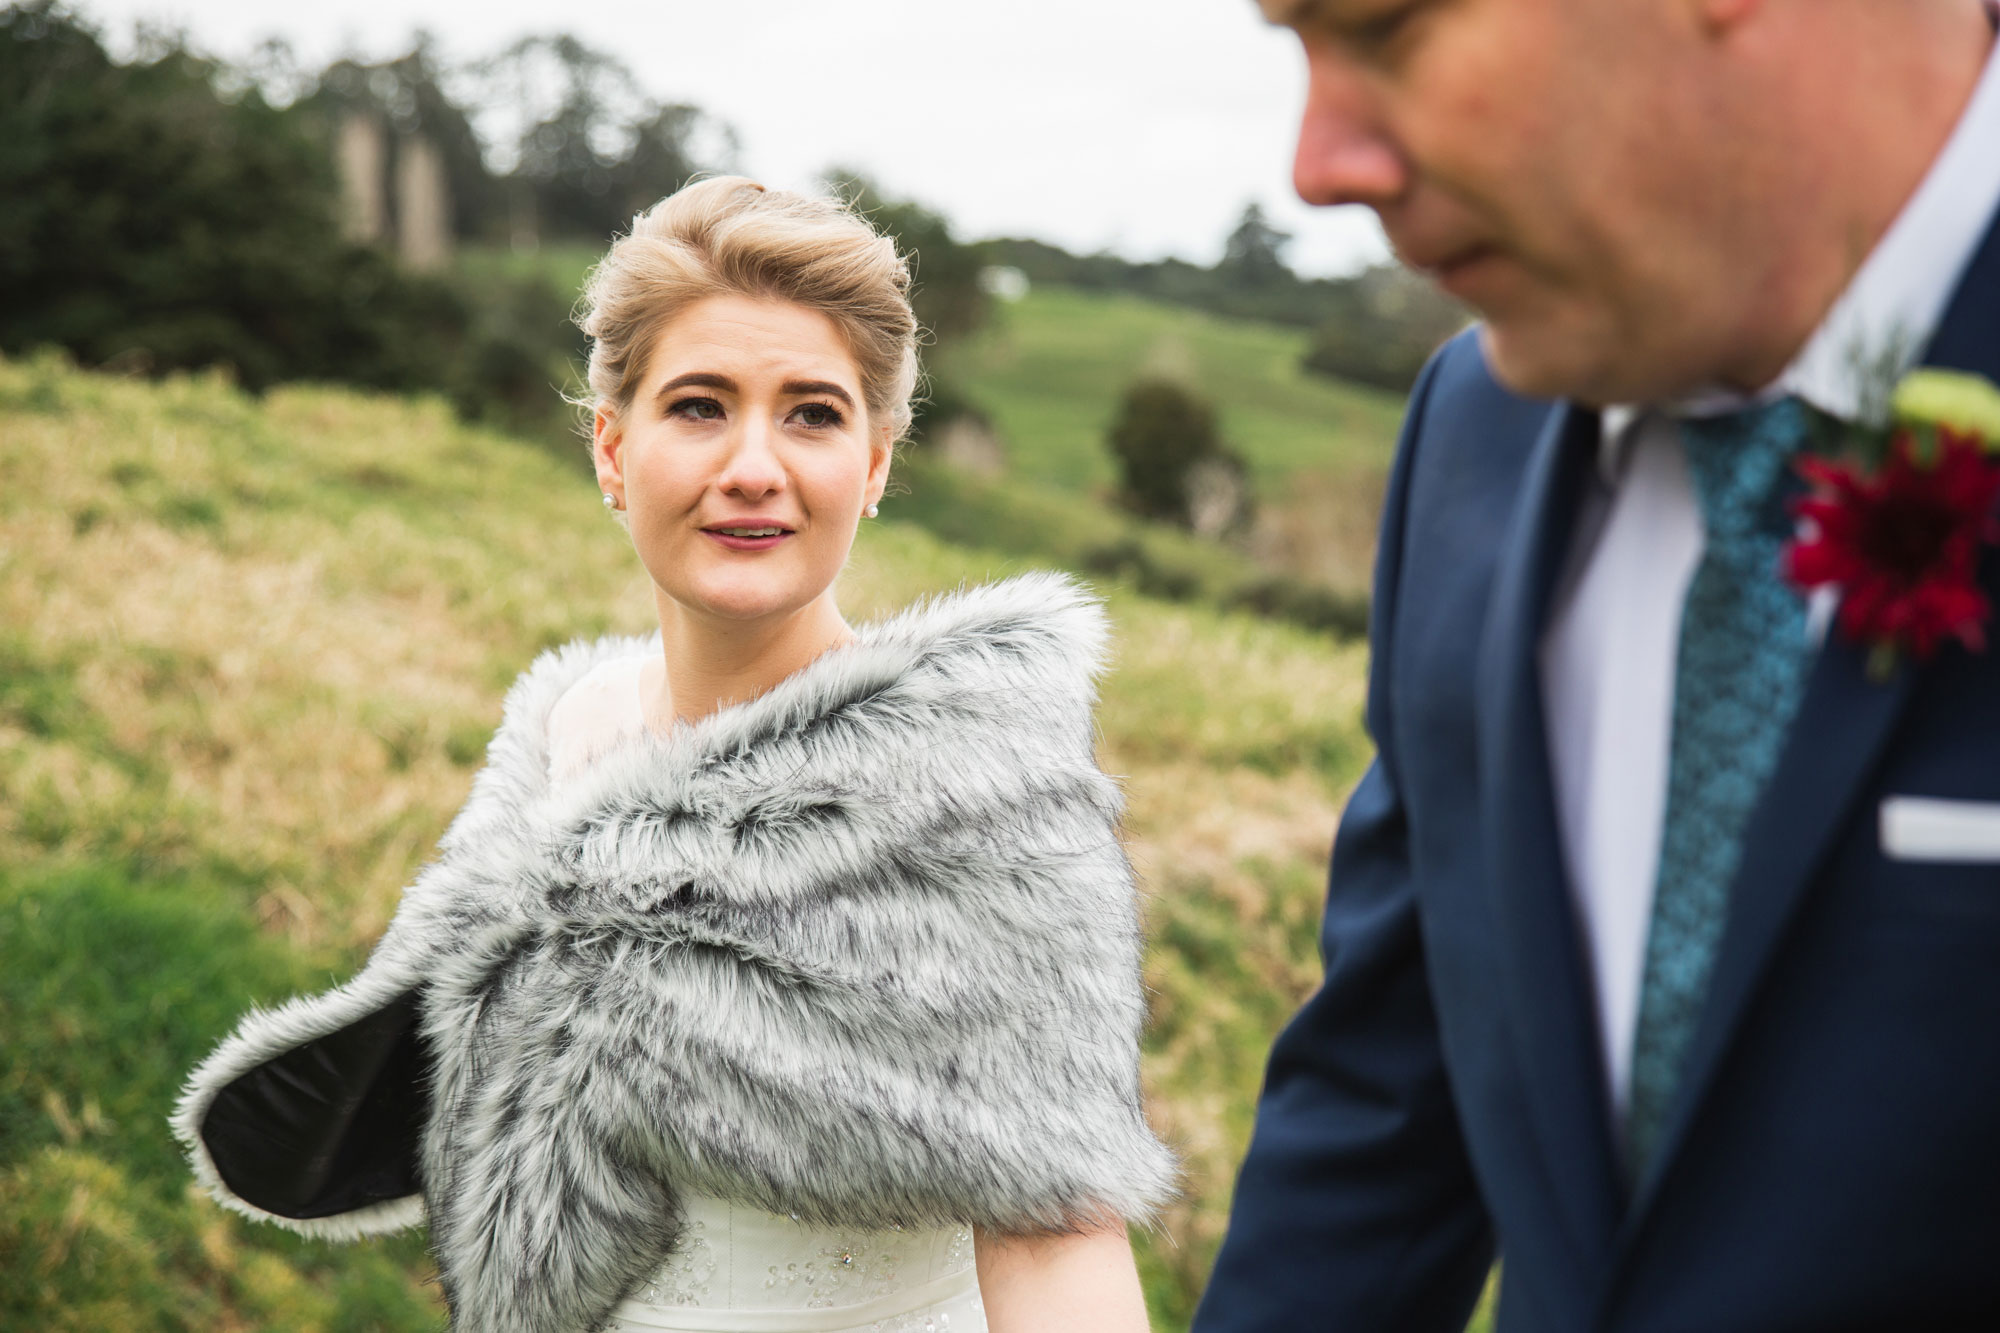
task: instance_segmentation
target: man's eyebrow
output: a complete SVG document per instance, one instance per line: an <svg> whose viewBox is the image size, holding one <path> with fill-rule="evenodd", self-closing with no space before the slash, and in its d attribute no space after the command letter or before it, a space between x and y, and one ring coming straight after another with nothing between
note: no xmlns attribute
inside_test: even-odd
<svg viewBox="0 0 2000 1333"><path fill-rule="evenodd" d="M836 383L820 380L788 380L782 386L782 391L789 395L802 395L817 394L836 398L851 410L854 406L854 401L847 391Z"/></svg>
<svg viewBox="0 0 2000 1333"><path fill-rule="evenodd" d="M1267 23L1295 29L1316 28L1339 34L1365 35L1368 31L1401 15L1410 7L1406 4L1386 3L1379 0L1375 3L1359 3L1355 0L1256 0Z"/></svg>
<svg viewBox="0 0 2000 1333"><path fill-rule="evenodd" d="M1257 4L1267 22L1273 25L1296 27L1310 18L1323 7L1321 0L1257 0Z"/></svg>

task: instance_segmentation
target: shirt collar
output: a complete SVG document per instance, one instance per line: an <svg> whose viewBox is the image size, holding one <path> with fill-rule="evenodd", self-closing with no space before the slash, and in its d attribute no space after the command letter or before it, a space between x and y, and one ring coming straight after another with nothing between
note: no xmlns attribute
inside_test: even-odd
<svg viewBox="0 0 2000 1333"><path fill-rule="evenodd" d="M1601 468L1607 480L1616 479L1638 422L1653 411L1676 417L1719 415L1792 394L1831 416L1854 421L1881 409L1867 400L1878 384L1895 379L1914 362L1930 338L2000 202L2000 42L1996 45L1954 132L1916 190L1799 354L1774 382L1754 394L1707 388L1653 409L1627 404L1607 406L1603 413Z"/></svg>

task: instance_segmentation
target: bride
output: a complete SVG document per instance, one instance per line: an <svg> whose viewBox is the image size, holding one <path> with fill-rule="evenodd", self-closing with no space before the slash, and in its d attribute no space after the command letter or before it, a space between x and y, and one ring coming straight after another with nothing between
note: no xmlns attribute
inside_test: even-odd
<svg viewBox="0 0 2000 1333"><path fill-rule="evenodd" d="M192 1076L174 1120L199 1176L225 1205L314 1235L346 1239L425 1221L455 1328L474 1333L671 1329L695 1333L1118 1333L1147 1326L1124 1223L1145 1218L1170 1189L1174 1166L1140 1114L1136 1045L1143 1014L1133 883L1116 835L1118 793L1092 761L1092 704L1105 627L1098 606L1059 575L1030 575L936 599L884 622L850 628L833 589L863 515L875 515L918 373L906 265L887 240L842 206L725 177L691 185L642 216L595 270L586 297L597 478L653 583L659 634L575 643L542 655L516 683L474 789L362 972L344 986L251 1016Z"/></svg>

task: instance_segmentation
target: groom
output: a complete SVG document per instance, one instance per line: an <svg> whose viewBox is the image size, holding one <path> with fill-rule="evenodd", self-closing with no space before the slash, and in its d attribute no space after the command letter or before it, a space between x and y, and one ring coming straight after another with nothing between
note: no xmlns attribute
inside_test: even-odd
<svg viewBox="0 0 2000 1333"><path fill-rule="evenodd" d="M1979 0L1263 0L1302 39L1310 78L1295 180L1309 202L1371 205L1401 254L1484 317L1434 361L1414 391L1382 527L1368 720L1379 754L1342 817L1323 927L1325 982L1275 1044L1250 1151L1196 1333L1416 1333L1460 1329L1498 1258L1501 1333L2000 1329L2000 623L1981 652L1957 642L1886 672L1781 575L1799 452L1838 421L1864 420L1898 370L1917 364L2000 376L2000 76L1992 12ZM2000 550L1985 548L1978 573L1987 595L2000 600Z"/></svg>

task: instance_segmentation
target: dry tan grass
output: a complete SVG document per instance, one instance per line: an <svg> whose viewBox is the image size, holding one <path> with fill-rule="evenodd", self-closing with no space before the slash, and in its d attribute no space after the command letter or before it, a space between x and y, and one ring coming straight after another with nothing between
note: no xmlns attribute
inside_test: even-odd
<svg viewBox="0 0 2000 1333"><path fill-rule="evenodd" d="M441 407L299 388L253 403L214 380L179 380L156 386L0 361L0 670L41 703L0 706L0 856L15 865L118 856L160 868L228 867L251 886L245 905L267 931L305 946L359 951L381 931L406 881L463 799L508 681L541 647L578 635L650 627L648 589L621 531L605 520L587 475L543 453L458 426ZM1160 1026L1146 1063L1155 1116L1190 1159L1189 1196L1144 1248L1156 1296L1184 1315L1218 1237L1270 1031L1315 979L1310 947L1321 873L1339 799L1362 765L1362 652L1291 628L1112 594L1118 651L1101 709L1105 764L1126 782L1133 854L1149 892L1157 944L1148 970ZM842 590L854 618L882 613L927 592L1010 572L1019 565L945 546L912 528L886 524L866 529ZM251 1283L281 1306L288 1275L260 1259ZM93 1190L91 1168L72 1160L77 1189Z"/></svg>
<svg viewBox="0 0 2000 1333"><path fill-rule="evenodd" d="M1262 498L1249 545L1252 554L1262 563L1352 594L1366 594L1370 588L1378 521L1387 481L1386 473L1355 470L1326 471L1303 468L1288 474L1280 492Z"/></svg>
<svg viewBox="0 0 2000 1333"><path fill-rule="evenodd" d="M1322 780L1298 771L1275 777L1244 768L1223 774L1191 763L1139 766L1127 776L1127 830L1133 861L1142 882L1161 891L1173 883L1202 882L1215 894L1250 911L1262 909L1269 886L1254 868L1267 864L1318 865L1326 856L1337 809ZM1106 759L1116 766L1114 751Z"/></svg>

